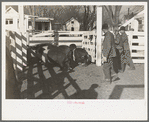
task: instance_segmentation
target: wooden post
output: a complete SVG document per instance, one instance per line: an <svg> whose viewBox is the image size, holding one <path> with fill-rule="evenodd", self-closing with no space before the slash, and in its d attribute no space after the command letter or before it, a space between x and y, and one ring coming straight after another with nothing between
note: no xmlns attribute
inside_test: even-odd
<svg viewBox="0 0 149 122"><path fill-rule="evenodd" d="M130 55L132 55L132 45L133 35L133 31L129 31L129 35L128 38L130 50Z"/></svg>
<svg viewBox="0 0 149 122"><path fill-rule="evenodd" d="M44 27L45 29L44 25L46 24L42 23L42 32L44 32Z"/></svg>
<svg viewBox="0 0 149 122"><path fill-rule="evenodd" d="M139 25L138 20L135 19L134 22L134 32L138 32Z"/></svg>
<svg viewBox="0 0 149 122"><path fill-rule="evenodd" d="M50 32L52 30L51 19L50 22L49 26L50 26L49 28Z"/></svg>
<svg viewBox="0 0 149 122"><path fill-rule="evenodd" d="M14 30L17 30L18 29L17 24L18 21L16 17L14 17L13 20Z"/></svg>
<svg viewBox="0 0 149 122"><path fill-rule="evenodd" d="M24 25L24 10L23 5L19 5L19 26L20 32L24 32L24 28L25 30Z"/></svg>
<svg viewBox="0 0 149 122"><path fill-rule="evenodd" d="M102 29L102 6L98 7L97 8L97 36L96 49L96 64L97 66L101 66L101 44L102 46L101 41L102 34L101 36L102 31L101 33Z"/></svg>

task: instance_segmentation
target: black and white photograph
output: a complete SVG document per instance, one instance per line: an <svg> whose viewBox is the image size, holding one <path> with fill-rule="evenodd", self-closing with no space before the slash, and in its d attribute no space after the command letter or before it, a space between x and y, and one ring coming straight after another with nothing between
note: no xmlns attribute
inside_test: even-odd
<svg viewBox="0 0 149 122"><path fill-rule="evenodd" d="M147 64L148 58L147 43L147 18L148 20L147 2L84 2L80 3L76 2L23 2L2 2L2 55L2 62L2 112L4 120L51 120L61 119L64 120L76 120L78 114L78 119L93 120L111 120L115 119L132 120L146 120L147 118ZM63 113L61 116L59 111L54 117L48 114L54 114L59 107L63 108L59 110ZM74 116L66 116L66 111L73 114L75 110L79 112ZM95 108L95 114L94 116L88 115L88 112L92 113L93 109L90 111L89 107ZM12 111L16 111L13 114L9 115ZM27 115L22 115L24 110ZM83 113L79 113L80 108ZM14 114L18 112L20 116ZM96 111L100 110L99 115ZM132 107L132 111L128 109ZM39 114L44 112L47 114ZM126 114L122 115L124 111ZM83 106L89 106L88 108ZM117 106L123 106L120 108ZM105 114L111 114L109 116ZM36 114L32 116L31 114Z"/></svg>

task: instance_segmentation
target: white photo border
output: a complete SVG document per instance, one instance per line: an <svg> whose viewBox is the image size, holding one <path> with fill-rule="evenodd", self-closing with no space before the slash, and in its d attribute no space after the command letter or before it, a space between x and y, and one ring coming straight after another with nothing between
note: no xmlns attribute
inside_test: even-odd
<svg viewBox="0 0 149 122"><path fill-rule="evenodd" d="M147 120L147 116L148 116L147 110L148 106L147 107L148 100L147 102L148 92L147 90L148 88L148 44L147 40L148 36L148 29L147 31L148 23L148 12L147 10L148 6L147 2L2 2L2 120ZM6 58L5 53L6 55L5 48L5 6L8 5L20 5L18 4L27 5L81 5L134 5L144 5L145 7L145 40L146 44L145 49L145 63L144 68L145 90L145 98L142 100L100 100L102 99L96 100L71 100L74 101L84 101L85 103L84 105L72 104L67 104L67 100L33 100L20 99L16 100L5 99L5 78L5 64Z"/></svg>

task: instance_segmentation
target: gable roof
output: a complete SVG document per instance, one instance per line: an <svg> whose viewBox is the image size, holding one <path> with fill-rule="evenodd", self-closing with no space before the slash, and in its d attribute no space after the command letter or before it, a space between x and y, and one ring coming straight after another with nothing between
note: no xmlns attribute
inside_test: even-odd
<svg viewBox="0 0 149 122"><path fill-rule="evenodd" d="M75 20L79 22L78 19L77 19L73 17L72 17L68 19L63 23L65 24L69 22L74 19Z"/></svg>
<svg viewBox="0 0 149 122"><path fill-rule="evenodd" d="M17 13L18 11L18 5L14 5L10 6L6 6L6 12L10 9L14 9ZM27 9L24 7L24 14L29 15L30 15Z"/></svg>
<svg viewBox="0 0 149 122"><path fill-rule="evenodd" d="M14 5L15 6L6 6L6 11L7 11L11 8L13 8L17 13L18 11L18 6Z"/></svg>
<svg viewBox="0 0 149 122"><path fill-rule="evenodd" d="M126 26L131 23L134 19L144 17L144 10L142 11L136 15L128 21L121 26Z"/></svg>

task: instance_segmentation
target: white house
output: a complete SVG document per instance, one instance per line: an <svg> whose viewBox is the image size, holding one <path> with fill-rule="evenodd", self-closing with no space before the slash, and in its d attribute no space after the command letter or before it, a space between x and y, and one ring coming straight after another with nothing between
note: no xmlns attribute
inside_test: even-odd
<svg viewBox="0 0 149 122"><path fill-rule="evenodd" d="M126 26L128 30L132 30L137 32L138 31L144 31L144 10L142 11L129 20L127 21L123 24L120 26Z"/></svg>
<svg viewBox="0 0 149 122"><path fill-rule="evenodd" d="M25 9L24 12L24 32L29 29L32 29L31 18L33 18L34 16L35 20L35 30L38 31L52 30L52 26L51 21L55 19L51 18L41 17L36 16L28 15L28 13L26 13ZM5 25L6 29L12 30L16 30L19 29L19 15L18 6L10 6L10 7L6 9L5 15L6 23L5 22L6 26Z"/></svg>
<svg viewBox="0 0 149 122"><path fill-rule="evenodd" d="M76 20L73 16L72 18L65 22L65 24L63 26L63 30L70 31L79 31L80 29L80 22L79 24L78 20Z"/></svg>

